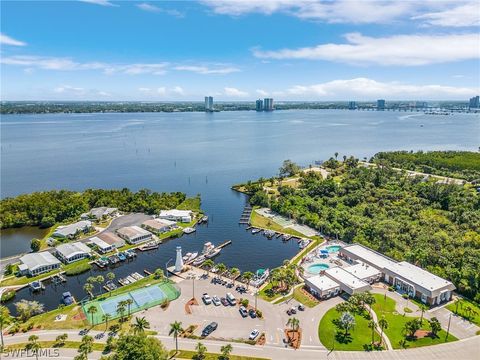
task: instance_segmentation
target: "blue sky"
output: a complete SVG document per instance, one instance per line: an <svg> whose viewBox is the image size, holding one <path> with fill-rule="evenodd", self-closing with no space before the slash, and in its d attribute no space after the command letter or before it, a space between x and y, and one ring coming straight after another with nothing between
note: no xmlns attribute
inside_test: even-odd
<svg viewBox="0 0 480 360"><path fill-rule="evenodd" d="M476 1L395 1L252 0L178 1L144 1L73 0L69 1L1 1L1 100L130 100L161 101L201 100L204 95L212 95L218 100L251 100L270 95L277 100L370 100L378 98L414 100L459 99L464 100L480 92L480 3Z"/></svg>

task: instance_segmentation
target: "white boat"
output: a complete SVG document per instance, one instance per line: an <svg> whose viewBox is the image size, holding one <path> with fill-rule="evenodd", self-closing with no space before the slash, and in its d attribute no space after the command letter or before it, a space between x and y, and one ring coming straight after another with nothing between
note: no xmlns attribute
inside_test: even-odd
<svg viewBox="0 0 480 360"><path fill-rule="evenodd" d="M186 234L190 234L196 231L196 229L191 227L186 227L188 228L184 228L183 231Z"/></svg>
<svg viewBox="0 0 480 360"><path fill-rule="evenodd" d="M189 252L184 255L186 256L183 256L183 259L184 263L187 262L191 261L197 257L198 256L198 252L194 252L194 253Z"/></svg>
<svg viewBox="0 0 480 360"><path fill-rule="evenodd" d="M206 261L206 257L203 255L200 256L194 260L192 264L195 266L201 265L202 263Z"/></svg>
<svg viewBox="0 0 480 360"><path fill-rule="evenodd" d="M254 279L250 281L250 285L257 287L261 286L267 279L269 275L269 269L258 269L256 275Z"/></svg>
<svg viewBox="0 0 480 360"><path fill-rule="evenodd" d="M214 257L220 254L221 250L221 248L216 248L212 249L209 253L205 254L205 257L209 259Z"/></svg>
<svg viewBox="0 0 480 360"><path fill-rule="evenodd" d="M207 242L206 244L205 242L202 252L203 255L209 254L208 253L215 249L215 247L211 242Z"/></svg>

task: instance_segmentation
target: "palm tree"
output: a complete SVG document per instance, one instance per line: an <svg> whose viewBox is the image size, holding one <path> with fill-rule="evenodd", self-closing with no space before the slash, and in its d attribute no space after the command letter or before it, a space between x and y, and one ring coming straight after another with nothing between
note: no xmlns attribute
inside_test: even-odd
<svg viewBox="0 0 480 360"><path fill-rule="evenodd" d="M90 298L93 298L93 294L92 292L94 288L94 286L90 283L88 282L84 284L83 288L84 290Z"/></svg>
<svg viewBox="0 0 480 360"><path fill-rule="evenodd" d="M98 283L100 288L99 290L101 293L101 284L104 283L105 280L103 276L102 275L98 275L96 278L96 282Z"/></svg>
<svg viewBox="0 0 480 360"><path fill-rule="evenodd" d="M63 346L68 337L68 335L67 333L63 333L63 334L57 336L55 342L56 340L56 346Z"/></svg>
<svg viewBox="0 0 480 360"><path fill-rule="evenodd" d="M109 274L108 272L106 276L108 281L108 282L112 282L115 278L115 274L113 272L109 272ZM111 290L109 290L110 295L111 297Z"/></svg>
<svg viewBox="0 0 480 360"><path fill-rule="evenodd" d="M212 268L214 264L213 260L209 259L208 259L203 263L202 267L206 269L208 269ZM208 273L208 270L206 270L206 273Z"/></svg>
<svg viewBox="0 0 480 360"><path fill-rule="evenodd" d="M239 275L240 270L237 268L235 267L231 269L230 272L232 276L233 280L234 284L235 282L235 277L238 273Z"/></svg>
<svg viewBox="0 0 480 360"><path fill-rule="evenodd" d="M170 329L169 334L170 336L173 335L176 345L176 352L178 352L178 336L182 331L183 333L182 323L177 321L174 321L176 322L170 324Z"/></svg>
<svg viewBox="0 0 480 360"><path fill-rule="evenodd" d="M144 333L145 329L149 329L150 328L150 324L149 323L144 316L140 318L136 317L135 320L136 318L135 324L132 325L132 327L134 331L134 333Z"/></svg>
<svg viewBox="0 0 480 360"><path fill-rule="evenodd" d="M87 309L87 311L90 315L91 313L91 320L92 326L96 325L94 323L94 314L97 313L98 310L96 306L92 305Z"/></svg>
<svg viewBox="0 0 480 360"><path fill-rule="evenodd" d="M39 337L35 335L30 335L32 336L29 336L27 345L26 346L27 350L30 350L35 353L36 359L38 360L38 352L40 349L41 348L37 341L38 341Z"/></svg>
<svg viewBox="0 0 480 360"><path fill-rule="evenodd" d="M8 323L10 319L10 313L8 308L4 306L0 306L0 333L2 349L4 345L3 330L4 325Z"/></svg>
<svg viewBox="0 0 480 360"><path fill-rule="evenodd" d="M200 342L199 341L195 349L196 350L196 354L195 355L196 359L201 360L205 358L205 354L207 350L206 346L204 345Z"/></svg>
<svg viewBox="0 0 480 360"><path fill-rule="evenodd" d="M338 323L339 323L340 327L345 330L344 336L350 335L349 334L349 330L355 326L356 322L355 323L355 318L348 312L344 312L341 316Z"/></svg>
<svg viewBox="0 0 480 360"><path fill-rule="evenodd" d="M219 263L216 267L219 275L223 274L226 270L227 268L225 264L221 263Z"/></svg>
<svg viewBox="0 0 480 360"><path fill-rule="evenodd" d="M92 352L93 350L93 339L90 335L86 335L82 337L82 341L80 345L78 350L79 354L78 358L82 359L87 360L88 354Z"/></svg>
<svg viewBox="0 0 480 360"><path fill-rule="evenodd" d="M128 312L128 317L130 317L131 305L133 304L133 300L132 299L128 299L126 300L125 301L126 306L127 304Z"/></svg>
<svg viewBox="0 0 480 360"><path fill-rule="evenodd" d="M254 276L255 275L251 272L247 272L243 273L242 277L244 281L247 285L249 285L251 280Z"/></svg>
<svg viewBox="0 0 480 360"><path fill-rule="evenodd" d="M434 336L432 337L436 337L438 332L441 331L441 325L439 321L436 317L432 317L429 321L429 323L431 330L431 334Z"/></svg>
<svg viewBox="0 0 480 360"><path fill-rule="evenodd" d="M106 325L105 326L105 332L107 331L108 327L108 321L110 320L111 316L109 313L107 313L102 316L102 321L104 321Z"/></svg>
<svg viewBox="0 0 480 360"><path fill-rule="evenodd" d="M387 320L386 320L384 315L382 315L382 317L378 322L379 325L381 330L381 336L380 334L381 340L382 342L383 340L383 333L385 329L387 329L389 324L388 324Z"/></svg>
<svg viewBox="0 0 480 360"><path fill-rule="evenodd" d="M371 330L372 328L372 338L371 343L374 344L375 340L374 342L375 329L376 325L374 320L373 319L368 322L368 326Z"/></svg>
<svg viewBox="0 0 480 360"><path fill-rule="evenodd" d="M297 330L300 322L298 318L292 317L293 318L289 318L287 322L287 325L290 325L293 331Z"/></svg>
<svg viewBox="0 0 480 360"><path fill-rule="evenodd" d="M232 352L233 348L231 344L227 344L227 345L222 346L220 350L221 352L221 359L224 360L228 360L229 358L230 353Z"/></svg>
<svg viewBox="0 0 480 360"><path fill-rule="evenodd" d="M338 152L335 152L334 155L335 155L335 159L339 158L338 157Z"/></svg>
<svg viewBox="0 0 480 360"><path fill-rule="evenodd" d="M157 279L163 280L165 276L164 273L163 269L159 268L157 268L154 273L154 278Z"/></svg>
<svg viewBox="0 0 480 360"><path fill-rule="evenodd" d="M125 309L126 311L126 305L124 301L120 301L117 305L116 311L120 316L121 320L123 320Z"/></svg>
<svg viewBox="0 0 480 360"><path fill-rule="evenodd" d="M423 325L423 322L424 312L429 309L427 305L423 304L419 304L419 306L418 306L421 311L420 324L421 325Z"/></svg>

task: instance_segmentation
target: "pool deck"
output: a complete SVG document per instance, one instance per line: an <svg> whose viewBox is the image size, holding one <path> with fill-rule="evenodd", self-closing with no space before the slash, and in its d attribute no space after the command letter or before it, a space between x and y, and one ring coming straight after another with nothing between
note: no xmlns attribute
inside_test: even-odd
<svg viewBox="0 0 480 360"><path fill-rule="evenodd" d="M328 255L321 255L320 252L322 250L328 250L329 247L334 246L338 246L342 247L348 245L340 241L330 241L322 244L313 249L307 254L303 258L299 265L304 268L303 277L306 278L317 275L322 271L316 272L310 272L309 269L312 266L323 264L328 266L330 268L338 266L342 267L347 266L349 265L337 256L338 251L331 252L329 251Z"/></svg>

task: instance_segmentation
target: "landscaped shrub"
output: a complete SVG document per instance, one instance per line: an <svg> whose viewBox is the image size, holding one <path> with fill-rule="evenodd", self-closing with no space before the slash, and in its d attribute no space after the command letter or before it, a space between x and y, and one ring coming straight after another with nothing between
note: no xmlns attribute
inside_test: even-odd
<svg viewBox="0 0 480 360"><path fill-rule="evenodd" d="M68 269L65 271L65 275L70 276L77 275L85 272L91 270L92 267L91 264L87 263L82 263L84 264L80 264L75 267Z"/></svg>

